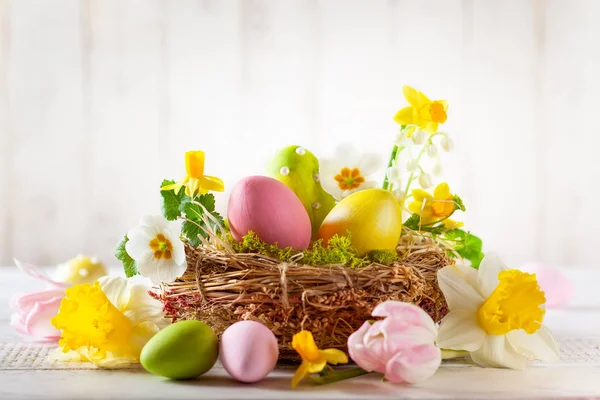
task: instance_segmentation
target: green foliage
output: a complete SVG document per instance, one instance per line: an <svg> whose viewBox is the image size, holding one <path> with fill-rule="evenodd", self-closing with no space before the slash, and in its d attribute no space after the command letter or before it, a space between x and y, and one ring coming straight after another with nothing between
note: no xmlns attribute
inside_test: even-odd
<svg viewBox="0 0 600 400"><path fill-rule="evenodd" d="M444 234L445 238L454 242L454 249L461 257L470 261L473 268L478 269L479 266L484 255L482 251L482 240L469 232L459 229L452 229Z"/></svg>
<svg viewBox="0 0 600 400"><path fill-rule="evenodd" d="M126 234L123 239L118 245L115 250L114 254L116 258L122 262L124 269L125 273L128 278L139 274L136 262L129 255L126 250L126 244L129 240Z"/></svg>
<svg viewBox="0 0 600 400"><path fill-rule="evenodd" d="M249 234L243 237L241 242L237 242L232 239L231 242L233 249L238 253L257 253L276 258L282 261L291 261L298 253L303 253L303 257L298 261L304 264L315 266L333 264L343 264L350 268L359 268L368 265L372 262L368 257L360 258L355 248L353 247L349 236L340 236L336 235L330 238L327 246L323 245L322 240L317 240L311 245L309 249L302 251L289 247L281 249L276 245L265 243L253 232L249 232Z"/></svg>
<svg viewBox="0 0 600 400"><path fill-rule="evenodd" d="M208 193L191 198L186 195L180 204L179 210L184 216L186 220L182 224L182 232L192 245L196 247L200 244L199 234L203 237L207 237L205 229L215 230L217 223L210 218L205 218L203 213L207 212L215 219L222 228L225 224L220 214L215 211L215 199L213 194ZM207 220L209 225L207 228Z"/></svg>
<svg viewBox="0 0 600 400"><path fill-rule="evenodd" d="M184 197L190 198L185 195L185 191L182 187L176 195L175 190L161 190L161 207L164 217L168 220L172 221L178 218L181 214L180 207ZM162 187L176 183L174 181L165 179L160 186Z"/></svg>
<svg viewBox="0 0 600 400"><path fill-rule="evenodd" d="M388 250L372 250L367 254L367 258L371 261L375 263L386 265L390 265L394 262L401 260L396 251Z"/></svg>
<svg viewBox="0 0 600 400"><path fill-rule="evenodd" d="M404 227L411 230L415 230L415 231L420 229L420 216L417 214L413 213L403 224L403 228Z"/></svg>
<svg viewBox="0 0 600 400"><path fill-rule="evenodd" d="M466 208L463 201L459 196L455 194L453 197L453 201L455 205L455 209L454 210L466 211Z"/></svg>

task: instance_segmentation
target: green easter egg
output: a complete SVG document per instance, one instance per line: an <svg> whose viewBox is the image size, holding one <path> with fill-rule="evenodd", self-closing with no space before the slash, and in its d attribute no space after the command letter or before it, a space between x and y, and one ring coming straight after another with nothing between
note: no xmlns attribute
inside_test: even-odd
<svg viewBox="0 0 600 400"><path fill-rule="evenodd" d="M218 338L209 326L201 321L188 320L175 323L161 330L147 342L141 352L140 361L143 367L151 373L173 379L193 379L209 371L217 361L218 355Z"/></svg>
<svg viewBox="0 0 600 400"><path fill-rule="evenodd" d="M283 183L291 189L302 202L311 220L313 239L317 235L320 225L331 210L335 205L335 201L333 197L322 189L319 179L319 163L317 157L305 148L296 145L292 145L279 150L271 159L267 167L267 175Z"/></svg>

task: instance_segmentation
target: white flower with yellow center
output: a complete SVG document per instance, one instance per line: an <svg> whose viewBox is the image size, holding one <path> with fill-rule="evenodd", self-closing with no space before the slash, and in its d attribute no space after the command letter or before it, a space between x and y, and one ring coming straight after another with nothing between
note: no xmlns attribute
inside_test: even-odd
<svg viewBox="0 0 600 400"><path fill-rule="evenodd" d="M344 144L337 148L333 157L329 158L320 159L320 182L324 190L333 196L336 200L340 200L355 192L376 187L377 181L368 179L383 166L381 158L378 155L369 153L362 154L357 148L349 144Z"/></svg>
<svg viewBox="0 0 600 400"><path fill-rule="evenodd" d="M441 322L437 342L438 346L444 349L469 351L473 362L488 367L504 367L521 370L525 368L528 361L535 359L547 362L558 361L559 349L549 329L542 325L544 315L545 295L540 289L535 275L525 273L515 269L508 269L498 257L489 255L482 260L478 271L468 266L453 265L442 268L438 273L438 283L446 299L450 312Z"/></svg>
<svg viewBox="0 0 600 400"><path fill-rule="evenodd" d="M100 367L111 368L137 363L142 349L146 342L161 329L169 324L169 320L164 316L161 303L149 295L147 286L133 284L127 279L119 277L104 277L91 284L79 284L67 289L57 314L52 320L52 325L62 332L59 342L60 348L50 354L51 358L58 361L81 361L90 362Z"/></svg>
<svg viewBox="0 0 600 400"><path fill-rule="evenodd" d="M176 223L168 221L161 216L144 216L137 227L133 228L127 235L126 251L136 262L138 270L142 276L150 278L154 284L167 283L172 282L183 274L187 268L183 242L180 239L179 227Z"/></svg>

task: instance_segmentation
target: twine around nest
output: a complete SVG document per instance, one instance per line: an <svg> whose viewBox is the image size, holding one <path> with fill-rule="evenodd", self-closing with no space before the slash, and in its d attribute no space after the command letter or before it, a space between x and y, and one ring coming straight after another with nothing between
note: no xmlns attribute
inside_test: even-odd
<svg viewBox="0 0 600 400"><path fill-rule="evenodd" d="M401 250L401 260L390 265L372 264L362 268L350 269L341 265L310 266L301 264L301 254L294 262L285 262L260 254L238 254L221 250L205 241L198 249L186 244L188 269L180 279L163 287L160 295L166 314L175 320L196 319L205 321L220 335L230 325L241 320L256 320L270 328L279 340L280 359L293 359L297 357L291 346L292 336L302 329L310 330L320 348L338 348L346 351L347 338L367 320L372 319L371 311L379 303L386 300L397 300L413 303L424 309L435 321L440 321L447 311L444 298L437 284L437 270L453 262L444 251L432 243Z"/></svg>

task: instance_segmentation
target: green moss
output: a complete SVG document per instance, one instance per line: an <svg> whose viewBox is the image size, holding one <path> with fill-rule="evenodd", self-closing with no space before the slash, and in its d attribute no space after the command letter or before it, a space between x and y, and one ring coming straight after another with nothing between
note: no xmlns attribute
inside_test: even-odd
<svg viewBox="0 0 600 400"><path fill-rule="evenodd" d="M367 258L372 262L385 265L389 265L395 262L400 260L400 258L396 252L391 250L373 250L367 254Z"/></svg>
<svg viewBox="0 0 600 400"><path fill-rule="evenodd" d="M291 261L293 257L302 252L303 256L298 262L309 265L316 266L332 264L343 264L350 268L358 268L366 266L374 262L383 263L384 260L391 260L390 263L398 259L396 254L395 258L385 250L368 253L377 253L374 259L371 256L359 257L357 251L352 245L350 236L341 236L335 235L328 241L328 245L324 246L322 240L314 241L308 250L302 251L288 247L282 249L277 246L263 242L255 233L251 232L242 238L241 243L230 238L231 245L236 253L257 253L276 258L282 261Z"/></svg>

